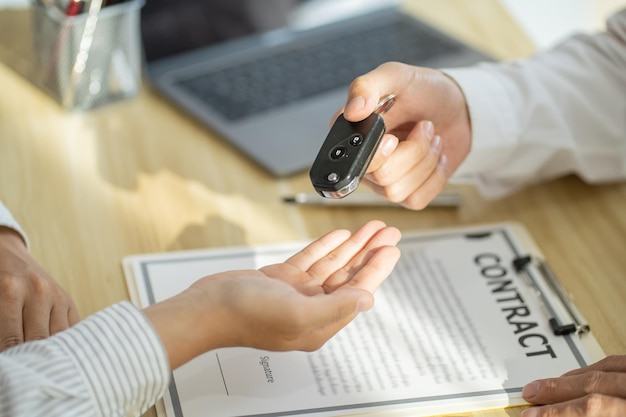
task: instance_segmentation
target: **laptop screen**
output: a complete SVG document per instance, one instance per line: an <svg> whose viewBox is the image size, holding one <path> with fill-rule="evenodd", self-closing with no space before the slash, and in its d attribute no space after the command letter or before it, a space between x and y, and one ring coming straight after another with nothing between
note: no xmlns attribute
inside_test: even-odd
<svg viewBox="0 0 626 417"><path fill-rule="evenodd" d="M350 15L367 12L374 8L380 8L396 2L391 0L232 0L148 0L141 12L141 27L146 57L148 61L152 61L242 37L285 27L308 27L315 26Z"/></svg>

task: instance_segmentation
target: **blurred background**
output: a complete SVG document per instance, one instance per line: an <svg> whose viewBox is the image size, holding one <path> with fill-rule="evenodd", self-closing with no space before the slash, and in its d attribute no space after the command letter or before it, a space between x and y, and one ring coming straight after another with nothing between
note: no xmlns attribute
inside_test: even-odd
<svg viewBox="0 0 626 417"><path fill-rule="evenodd" d="M538 48L548 47L576 31L593 31L603 29L606 17L613 11L626 5L626 0L530 0L500 0ZM28 0L0 0L0 8L7 7L23 6L28 4Z"/></svg>
<svg viewBox="0 0 626 417"><path fill-rule="evenodd" d="M606 18L614 11L621 7L626 6L626 1L622 0L526 0L522 1L510 0L500 0L518 22L522 28L538 48L546 48L577 31L594 31L603 29Z"/></svg>

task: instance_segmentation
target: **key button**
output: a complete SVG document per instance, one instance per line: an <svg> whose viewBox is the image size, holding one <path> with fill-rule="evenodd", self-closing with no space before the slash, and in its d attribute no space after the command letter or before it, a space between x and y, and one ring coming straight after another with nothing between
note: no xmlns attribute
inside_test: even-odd
<svg viewBox="0 0 626 417"><path fill-rule="evenodd" d="M339 178L338 174L336 173L330 173L329 175L328 173L327 179L330 183L334 183L338 182Z"/></svg>
<svg viewBox="0 0 626 417"><path fill-rule="evenodd" d="M363 143L363 139L362 135L358 134L356 134L350 138L350 144L353 146L358 146L362 144Z"/></svg>
<svg viewBox="0 0 626 417"><path fill-rule="evenodd" d="M337 147L331 151L331 158L336 160L341 158L342 157L346 154L346 148L343 146L339 146Z"/></svg>

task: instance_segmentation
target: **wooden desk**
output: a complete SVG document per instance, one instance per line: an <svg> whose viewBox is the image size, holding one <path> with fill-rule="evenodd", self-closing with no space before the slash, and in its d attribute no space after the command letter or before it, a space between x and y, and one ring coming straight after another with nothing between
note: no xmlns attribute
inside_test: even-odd
<svg viewBox="0 0 626 417"><path fill-rule="evenodd" d="M566 178L529 188L511 197L491 202L482 200L470 187L461 189L465 203L458 210L436 209L414 212L401 209L349 209L288 206L280 202L281 195L311 190L306 174L284 179L273 178L205 129L145 89L136 98L83 114L66 114L53 101L4 66L0 65L0 197L29 234L34 255L74 298L83 317L128 297L120 260L130 254L235 245L272 243L286 240L314 238L331 229L343 227L354 229L369 219L378 218L403 230L465 225L512 220L525 224L587 319L606 354L626 353L626 302L626 185L587 186L575 178ZM534 49L496 0L459 1L411 1L411 7L422 16L500 57L509 58L527 55ZM473 416L519 416L519 408L466 414Z"/></svg>

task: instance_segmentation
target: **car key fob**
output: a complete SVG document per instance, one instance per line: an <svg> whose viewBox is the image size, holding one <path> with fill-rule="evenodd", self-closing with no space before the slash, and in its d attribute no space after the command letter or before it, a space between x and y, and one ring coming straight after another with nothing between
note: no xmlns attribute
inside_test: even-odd
<svg viewBox="0 0 626 417"><path fill-rule="evenodd" d="M376 111L360 122L348 122L341 113L331 128L309 172L312 185L317 192L324 197L337 199L345 197L357 189L371 161L386 130L382 115L391 105L395 96L389 96L381 102Z"/></svg>

